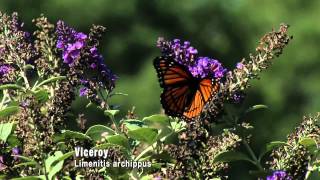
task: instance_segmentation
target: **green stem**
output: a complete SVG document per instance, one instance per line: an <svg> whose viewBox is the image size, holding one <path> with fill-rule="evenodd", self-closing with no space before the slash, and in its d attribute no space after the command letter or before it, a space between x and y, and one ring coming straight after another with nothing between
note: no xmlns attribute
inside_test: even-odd
<svg viewBox="0 0 320 180"><path fill-rule="evenodd" d="M249 153L254 162L254 163L257 167L259 170L263 171L263 168L260 163L253 151L251 147L250 147L248 143L245 139L244 137L243 140L244 141L242 141L244 145Z"/></svg>
<svg viewBox="0 0 320 180"><path fill-rule="evenodd" d="M119 134L121 133L119 129L118 130L118 126L115 121L114 116L112 116L111 119L112 122L115 127L115 131Z"/></svg>
<svg viewBox="0 0 320 180"><path fill-rule="evenodd" d="M1 110L6 100L7 90L5 90L4 89L3 94L2 100L0 106L0 108Z"/></svg>
<svg viewBox="0 0 320 180"><path fill-rule="evenodd" d="M24 71L23 70L20 74L24 81L26 88L29 89L30 87L29 81L28 80Z"/></svg>

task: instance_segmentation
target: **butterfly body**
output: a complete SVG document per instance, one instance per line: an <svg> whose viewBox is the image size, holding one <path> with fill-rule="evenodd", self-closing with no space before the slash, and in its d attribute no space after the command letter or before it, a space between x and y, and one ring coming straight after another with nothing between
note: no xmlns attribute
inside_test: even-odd
<svg viewBox="0 0 320 180"><path fill-rule="evenodd" d="M190 120L200 115L203 108L205 104L209 101L212 96L213 92L217 91L219 87L217 83L213 79L209 77L200 78L196 77L193 77L191 73L187 67L178 63L174 61L172 57L159 57L154 60L154 66L157 71L158 76L160 85L163 89L161 96L161 103L167 115L173 116L180 117L187 120Z"/></svg>

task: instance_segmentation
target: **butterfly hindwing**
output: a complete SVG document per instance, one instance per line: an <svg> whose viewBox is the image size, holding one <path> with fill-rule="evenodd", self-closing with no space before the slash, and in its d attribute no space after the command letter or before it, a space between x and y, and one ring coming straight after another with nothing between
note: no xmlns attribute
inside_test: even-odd
<svg viewBox="0 0 320 180"><path fill-rule="evenodd" d="M206 103L209 101L212 96L212 94L216 93L218 89L218 84L216 83L214 84L212 80L213 79L202 79L199 83L199 88L197 89L195 94L191 102L191 103L187 109L183 114L187 119L191 119L200 115L201 112Z"/></svg>

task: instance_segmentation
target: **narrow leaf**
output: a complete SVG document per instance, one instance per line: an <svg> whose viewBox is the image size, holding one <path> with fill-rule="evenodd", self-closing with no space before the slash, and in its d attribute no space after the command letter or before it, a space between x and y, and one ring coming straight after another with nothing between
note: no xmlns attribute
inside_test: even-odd
<svg viewBox="0 0 320 180"><path fill-rule="evenodd" d="M63 80L67 78L64 76L58 76L56 77L52 77L43 81L36 86L39 87L40 87L47 84L61 80Z"/></svg>
<svg viewBox="0 0 320 180"><path fill-rule="evenodd" d="M16 84L4 84L6 85L1 85L0 88L0 90L9 89L16 89L23 90L24 88L23 87Z"/></svg>
<svg viewBox="0 0 320 180"><path fill-rule="evenodd" d="M10 106L5 108L0 111L0 118L3 118L8 117L17 113L18 111L19 113L19 106Z"/></svg>
<svg viewBox="0 0 320 180"><path fill-rule="evenodd" d="M255 105L247 109L245 113L249 113L256 110L261 109L266 109L269 107L265 105Z"/></svg>
<svg viewBox="0 0 320 180"><path fill-rule="evenodd" d="M214 162L230 162L243 160L244 161L248 161L252 163L252 160L246 155L240 152L232 151L226 151L228 152L223 152L219 154L214 158Z"/></svg>

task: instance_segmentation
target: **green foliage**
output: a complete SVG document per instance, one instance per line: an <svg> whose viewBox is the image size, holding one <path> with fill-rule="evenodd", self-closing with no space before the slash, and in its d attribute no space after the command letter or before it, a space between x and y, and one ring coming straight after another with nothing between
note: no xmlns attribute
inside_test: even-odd
<svg viewBox="0 0 320 180"><path fill-rule="evenodd" d="M91 126L86 132L85 135L89 136L92 140L96 141L100 141L102 138L103 133L106 133L106 136L110 136L115 134L114 130L111 129L111 128L101 125L93 125L95 126Z"/></svg>
<svg viewBox="0 0 320 180"><path fill-rule="evenodd" d="M0 123L0 139L5 142L6 142L8 138L14 129L14 123Z"/></svg>
<svg viewBox="0 0 320 180"><path fill-rule="evenodd" d="M17 106L8 106L10 107L6 107L1 110L0 111L0 118L3 118L8 117L12 115L17 113L19 111L19 107Z"/></svg>

